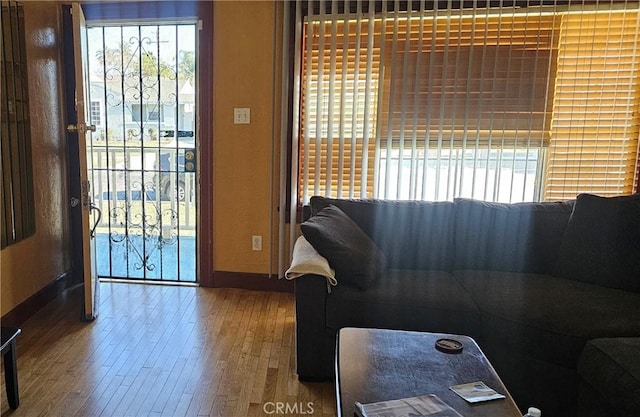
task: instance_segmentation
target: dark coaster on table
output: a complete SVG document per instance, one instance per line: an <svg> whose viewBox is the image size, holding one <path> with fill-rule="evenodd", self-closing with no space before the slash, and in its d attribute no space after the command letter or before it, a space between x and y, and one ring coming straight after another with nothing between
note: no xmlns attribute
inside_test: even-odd
<svg viewBox="0 0 640 417"><path fill-rule="evenodd" d="M453 354L457 354L463 352L463 344L457 340L442 338L444 339L438 339L435 344L435 348L440 351L444 353Z"/></svg>

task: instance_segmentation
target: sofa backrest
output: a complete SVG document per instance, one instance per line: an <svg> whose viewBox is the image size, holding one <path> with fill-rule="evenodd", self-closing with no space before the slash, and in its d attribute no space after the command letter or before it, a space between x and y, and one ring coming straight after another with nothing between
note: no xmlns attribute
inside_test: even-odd
<svg viewBox="0 0 640 417"><path fill-rule="evenodd" d="M322 197L311 197L311 216L330 204L335 205L343 211L371 238L387 257L387 264L389 268L452 270L489 270L551 274L554 270L563 237L574 206L575 201L552 203L524 203L506 204L459 198L452 202L395 201L363 199L337 199Z"/></svg>
<svg viewBox="0 0 640 417"><path fill-rule="evenodd" d="M554 268L562 240L574 205L574 201L554 203L521 203L509 204L493 203L467 199L456 199L455 242L455 270L492 270L551 274Z"/></svg>
<svg viewBox="0 0 640 417"><path fill-rule="evenodd" d="M321 197L312 197L310 203L312 216L325 207L331 204L336 206L344 212L371 238L387 257L387 266L391 268L428 270L453 270L453 237L455 208L453 202L426 202L353 199L336 199Z"/></svg>

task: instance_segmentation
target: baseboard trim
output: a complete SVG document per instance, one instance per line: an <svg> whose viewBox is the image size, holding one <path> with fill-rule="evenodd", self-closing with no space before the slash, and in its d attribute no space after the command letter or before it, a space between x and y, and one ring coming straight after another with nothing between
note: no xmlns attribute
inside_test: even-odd
<svg viewBox="0 0 640 417"><path fill-rule="evenodd" d="M294 286L292 281L284 279L279 279L275 276L270 278L268 274L244 273L240 272L214 271L211 279L214 288L236 288L259 291L265 291L286 292L293 293Z"/></svg>
<svg viewBox="0 0 640 417"><path fill-rule="evenodd" d="M3 316L0 319L3 325L20 327L30 318L34 315L47 304L52 301L66 290L76 285L81 285L74 282L72 270L67 270L40 290L15 307Z"/></svg>

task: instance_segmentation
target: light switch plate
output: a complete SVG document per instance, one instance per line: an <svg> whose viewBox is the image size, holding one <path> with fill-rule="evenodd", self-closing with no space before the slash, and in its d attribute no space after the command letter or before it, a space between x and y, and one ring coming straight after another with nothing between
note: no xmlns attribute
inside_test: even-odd
<svg viewBox="0 0 640 417"><path fill-rule="evenodd" d="M250 124L250 108L234 108L234 124Z"/></svg>

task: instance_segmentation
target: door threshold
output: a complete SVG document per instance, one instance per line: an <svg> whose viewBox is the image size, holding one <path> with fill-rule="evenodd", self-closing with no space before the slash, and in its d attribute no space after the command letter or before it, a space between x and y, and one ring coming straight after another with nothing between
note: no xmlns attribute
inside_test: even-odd
<svg viewBox="0 0 640 417"><path fill-rule="evenodd" d="M153 280L124 279L116 278L112 278L100 277L99 282L110 283L136 284L153 285L176 286L193 287L199 287L199 283L195 282L167 281Z"/></svg>

